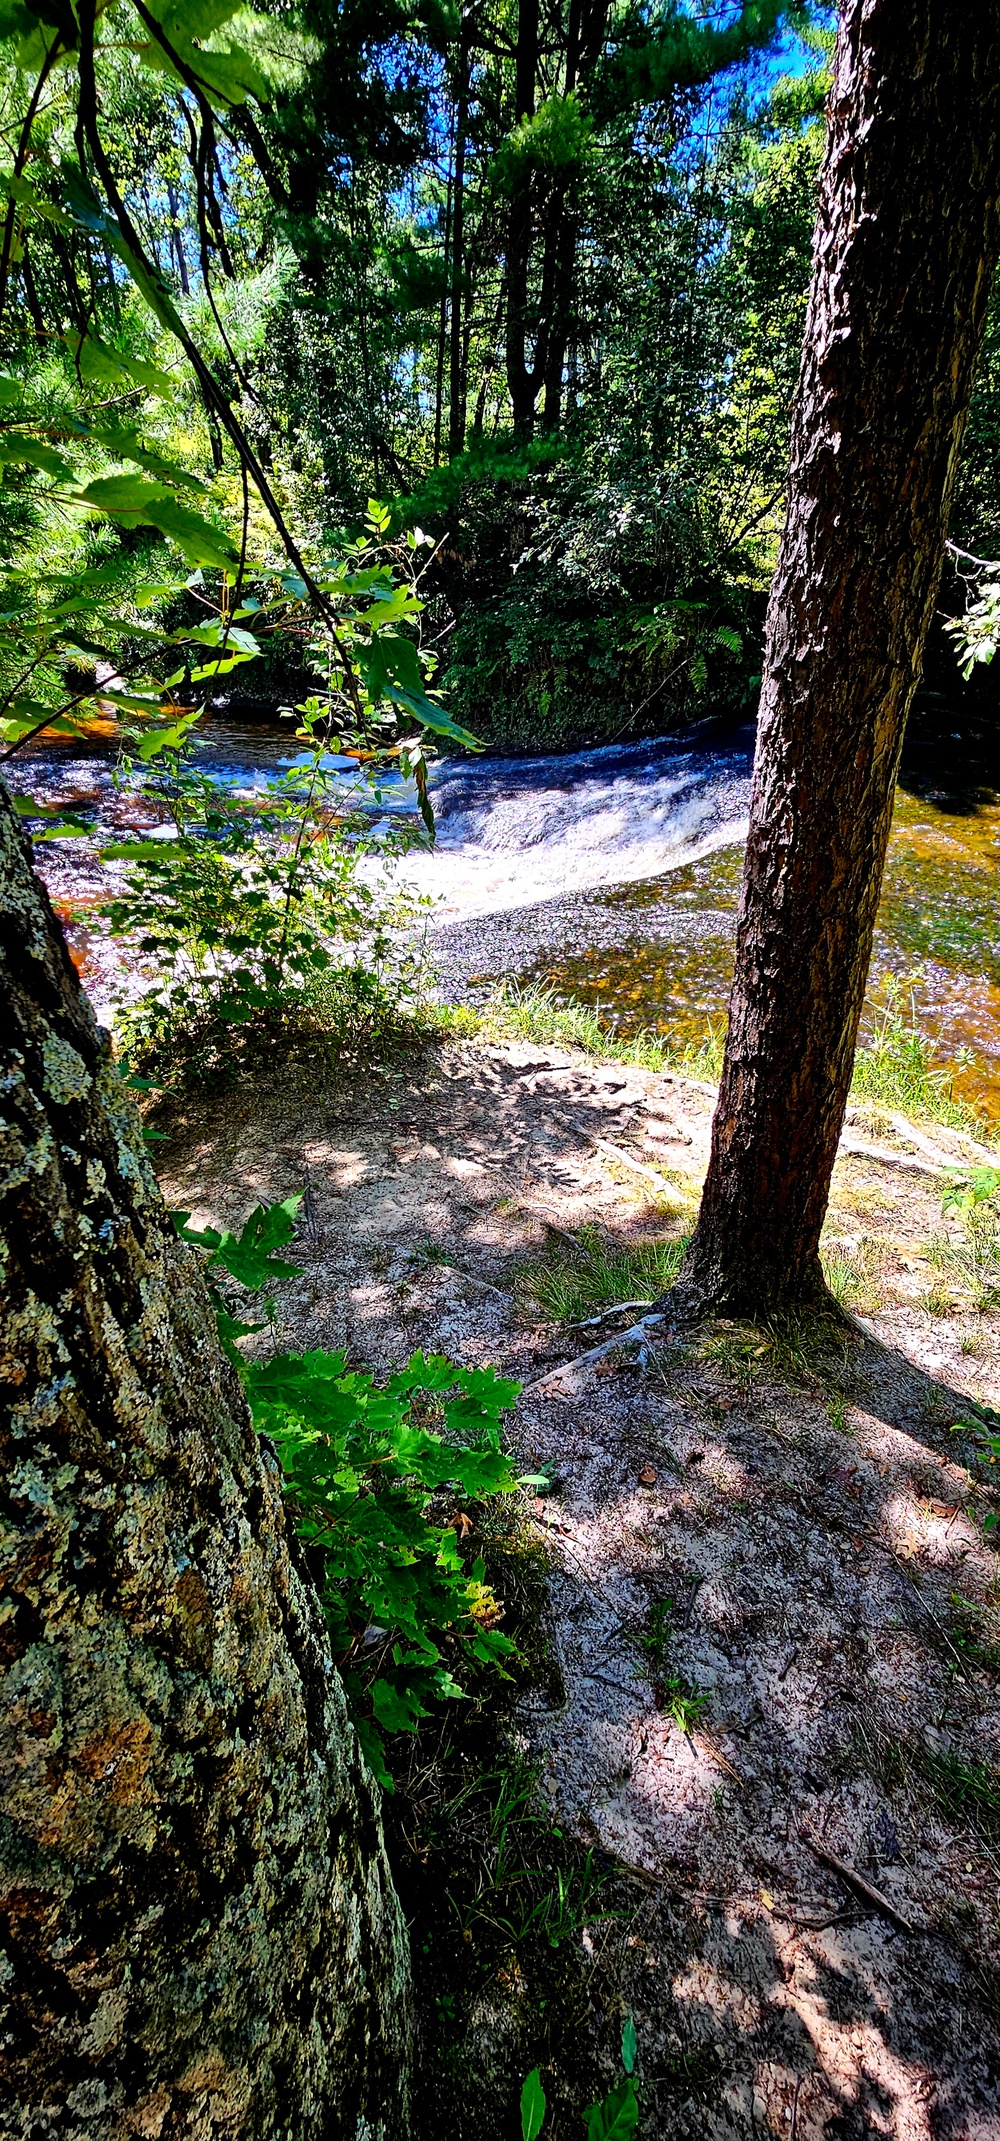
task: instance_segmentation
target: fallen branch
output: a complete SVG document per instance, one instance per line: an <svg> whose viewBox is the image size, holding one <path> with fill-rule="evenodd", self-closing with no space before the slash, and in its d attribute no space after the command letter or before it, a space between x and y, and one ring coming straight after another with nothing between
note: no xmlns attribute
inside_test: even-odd
<svg viewBox="0 0 1000 2141"><path fill-rule="evenodd" d="M867 1882L862 1876L819 1843L804 1829L799 1830L801 1838L819 1862L837 1874L840 1879L901 1931L912 1936L918 1930L883 1893Z"/></svg>
<svg viewBox="0 0 1000 2141"><path fill-rule="evenodd" d="M593 1141L595 1149L609 1156L633 1172L649 1181L662 1191L672 1193L672 1187L661 1174L623 1149L598 1136Z"/></svg>
<svg viewBox="0 0 1000 2141"><path fill-rule="evenodd" d="M870 1144L846 1135L840 1139L839 1151L903 1169L939 1178L952 1171L954 1162L934 1162L916 1155L899 1152L887 1147Z"/></svg>
<svg viewBox="0 0 1000 2141"><path fill-rule="evenodd" d="M596 1327L614 1315L650 1307L654 1304L649 1296L645 1298L616 1303L590 1318L567 1324L566 1329L583 1330Z"/></svg>
<svg viewBox="0 0 1000 2141"><path fill-rule="evenodd" d="M555 1396L573 1395L581 1386L578 1380L580 1370L584 1371L584 1381L589 1380L590 1369L601 1359L626 1344L642 1340L648 1329L665 1321L662 1313L652 1313L645 1316L632 1326L556 1369L549 1371L542 1377L524 1387L523 1395L548 1394ZM554 1387L565 1383L565 1388Z"/></svg>
<svg viewBox="0 0 1000 2141"><path fill-rule="evenodd" d="M477 1291L493 1295L508 1303L510 1296L492 1282L487 1282L451 1263L438 1262L437 1259L427 1259L429 1266L455 1275L466 1285Z"/></svg>

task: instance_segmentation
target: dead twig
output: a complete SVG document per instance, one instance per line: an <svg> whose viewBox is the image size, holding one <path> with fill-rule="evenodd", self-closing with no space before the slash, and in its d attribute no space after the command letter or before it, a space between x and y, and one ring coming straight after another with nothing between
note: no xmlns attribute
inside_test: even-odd
<svg viewBox="0 0 1000 2141"><path fill-rule="evenodd" d="M453 1263L440 1261L436 1258L426 1258L427 1267L452 1274L474 1290L494 1296L508 1303L510 1296L493 1283L482 1280Z"/></svg>
<svg viewBox="0 0 1000 2141"><path fill-rule="evenodd" d="M564 1364L524 1387L522 1396L548 1394L555 1396L575 1394L581 1386L578 1379L582 1370L584 1382L589 1380L590 1372L599 1360L626 1344L643 1340L648 1329L661 1324L665 1317L660 1313L650 1313L627 1329Z"/></svg>
<svg viewBox="0 0 1000 2141"><path fill-rule="evenodd" d="M693 1581L680 1624L682 1631L690 1628L695 1604L698 1594L706 1579L701 1576L696 1576Z"/></svg>
<svg viewBox="0 0 1000 2141"><path fill-rule="evenodd" d="M646 1298L616 1303L590 1318L564 1325L563 1328L571 1330L583 1330L596 1327L615 1315L653 1306L651 1296Z"/></svg>
<svg viewBox="0 0 1000 2141"><path fill-rule="evenodd" d="M595 1137L593 1143L596 1150L612 1158L617 1162L651 1183L661 1191L671 1194L673 1189L664 1176L623 1149L600 1137Z"/></svg>
<svg viewBox="0 0 1000 2141"><path fill-rule="evenodd" d="M798 1833L820 1863L825 1865L876 1910L904 1933L914 1935L918 1930L883 1893L871 1885L861 1875L818 1842L803 1828Z"/></svg>

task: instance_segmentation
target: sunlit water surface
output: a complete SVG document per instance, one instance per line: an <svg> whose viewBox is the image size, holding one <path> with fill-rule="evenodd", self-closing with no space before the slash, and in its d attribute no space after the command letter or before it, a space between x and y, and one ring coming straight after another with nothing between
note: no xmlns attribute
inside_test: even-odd
<svg viewBox="0 0 1000 2141"><path fill-rule="evenodd" d="M601 748L561 757L447 760L431 775L438 834L434 852L414 852L399 867L403 878L431 900L429 949L449 994L477 993L505 975L537 980L600 1010L626 1032L651 1028L677 1041L698 1040L726 1008L753 742L751 728L723 734L707 723L688 737ZM888 975L912 977L921 1018L936 1035L942 1057L957 1061L956 1087L1000 1120L1000 796L958 738L925 739L911 749L898 798L875 947L872 989ZM14 784L63 807L96 810L99 832L156 831L156 816L113 782L114 741L97 731L84 745L42 739L7 769ZM112 994L115 952L89 918L103 886L92 843L74 840L42 846L39 857L98 1005ZM262 790L295 752L286 730L211 717L204 723L201 764L243 791ZM368 805L374 824L385 826L413 808L412 793L390 784ZM345 801L358 798L356 776L341 762Z"/></svg>

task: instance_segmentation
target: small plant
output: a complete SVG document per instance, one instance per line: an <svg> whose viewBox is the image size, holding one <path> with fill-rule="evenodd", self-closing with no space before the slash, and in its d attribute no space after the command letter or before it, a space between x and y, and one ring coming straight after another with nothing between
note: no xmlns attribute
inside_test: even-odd
<svg viewBox="0 0 1000 2141"><path fill-rule="evenodd" d="M224 570L214 596L203 571L139 589L139 607L180 606L185 621L159 637L176 669L164 682L171 702L128 700L129 742L116 779L145 817L161 821L155 836L132 838L103 847L101 859L117 863L124 881L102 907L113 934L126 940L148 986L139 1005L128 1011L130 1045L150 1059L172 1055L178 1042L223 1057L237 1027L276 1026L315 1003L329 1024L355 1034L385 1021L387 1004L412 995L419 962L403 951L401 934L422 904L389 888L387 872L399 850L434 838L425 746L413 725L475 747L432 694L437 655L421 647L417 551L429 539L415 533L390 544L387 510L370 501L364 532L315 570L311 593L300 576L242 564L235 576ZM243 793L199 770L198 706L173 704L177 694L200 697L235 666L261 656L269 639L297 644L316 688L286 713L291 762L264 785ZM369 805L382 805L381 781L410 779L421 822L404 823L375 842ZM357 772L347 789L342 768L353 760Z"/></svg>
<svg viewBox="0 0 1000 2141"><path fill-rule="evenodd" d="M1000 1421L994 1416L988 1419L984 1417L965 1419L953 1423L951 1432L969 1434L986 1463L991 1466L1000 1462ZM991 1511L983 1518L983 1532L989 1532L1000 1526L1000 1515Z"/></svg>
<svg viewBox="0 0 1000 2141"><path fill-rule="evenodd" d="M650 1610L645 1629L640 1632L638 1639L640 1646L648 1656L658 1664L663 1664L672 1632L671 1617L674 1610L674 1600L669 1596L655 1601Z"/></svg>
<svg viewBox="0 0 1000 2141"><path fill-rule="evenodd" d="M982 1607L959 1593L952 1592L949 1599L954 1615L951 1633L955 1646L976 1665L994 1672L1000 1671L1000 1633L995 1616L988 1616Z"/></svg>
<svg viewBox="0 0 1000 2141"><path fill-rule="evenodd" d="M484 1666L503 1672L515 1649L500 1627L504 1609L485 1579L483 1561L464 1562L459 1539L471 1527L461 1504L515 1491L518 1482L500 1443L500 1419L516 1398L519 1385L498 1378L492 1368L468 1370L439 1356L415 1353L405 1369L379 1386L370 1373L348 1370L343 1352L276 1353L265 1362L246 1362L237 1341L264 1328L241 1319L217 1286L220 1335L243 1378L255 1425L277 1449L293 1520L310 1557L358 1733L373 1773L391 1791L383 1735L416 1729L431 1702L463 1697L463 1681ZM202 1253L212 1280L225 1273L251 1296L298 1272L274 1253L292 1239L297 1198L254 1211L240 1235L191 1229L187 1213L174 1214L181 1236ZM569 1910L568 1896L559 1897L557 1914Z"/></svg>
<svg viewBox="0 0 1000 2141"><path fill-rule="evenodd" d="M620 2054L625 2079L613 2087L600 2103L593 2104L585 2114L586 2141L628 2141L635 2132L639 2116L639 2103L633 2078L637 2052L637 2038L633 2019L629 2014L623 2028ZM536 2141L544 2125L547 2103L539 2072L536 2067L525 2079L520 2100L522 2141Z"/></svg>
<svg viewBox="0 0 1000 2141"><path fill-rule="evenodd" d="M661 1707L681 1732L688 1736L700 1721L710 1702L709 1695L693 1687L686 1679L679 1675L672 1675L662 1685Z"/></svg>
<svg viewBox="0 0 1000 2141"><path fill-rule="evenodd" d="M959 1218L963 1225L964 1241L960 1248L949 1243L947 1253L950 1261L959 1269L972 1297L973 1305L981 1312L989 1311L1000 1298L1000 1168L984 1167L956 1177L945 1189L942 1200L943 1211Z"/></svg>

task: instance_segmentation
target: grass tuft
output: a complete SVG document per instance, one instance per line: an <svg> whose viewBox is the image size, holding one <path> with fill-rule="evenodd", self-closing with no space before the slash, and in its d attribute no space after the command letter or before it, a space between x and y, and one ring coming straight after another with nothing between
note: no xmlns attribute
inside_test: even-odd
<svg viewBox="0 0 1000 2141"><path fill-rule="evenodd" d="M676 1280L688 1238L647 1240L628 1246L609 1243L596 1227L582 1227L577 1232L578 1258L561 1257L524 1268L519 1276L519 1292L526 1305L554 1321L577 1321L619 1301L654 1300Z"/></svg>
<svg viewBox="0 0 1000 2141"><path fill-rule="evenodd" d="M989 1835L1000 1833L1000 1774L987 1764L968 1760L955 1750L942 1751L924 1750L922 1763L936 1799L949 1818L965 1818Z"/></svg>
<svg viewBox="0 0 1000 2141"><path fill-rule="evenodd" d="M913 982L904 983L891 976L883 983L880 998L869 1003L870 1030L855 1056L852 1089L854 1097L957 1128L971 1128L982 1134L980 1115L954 1095L952 1069L935 1061L935 1043L919 1026Z"/></svg>

